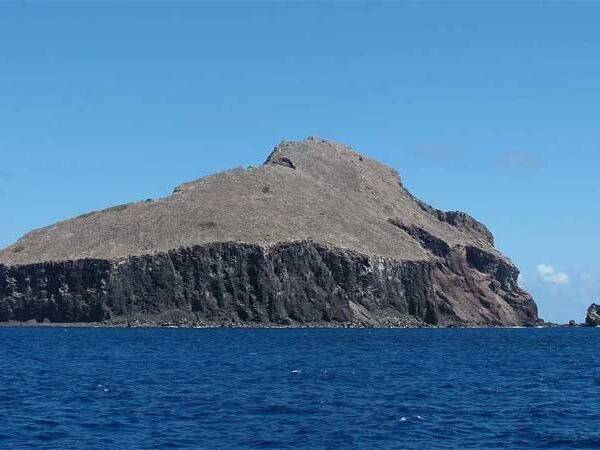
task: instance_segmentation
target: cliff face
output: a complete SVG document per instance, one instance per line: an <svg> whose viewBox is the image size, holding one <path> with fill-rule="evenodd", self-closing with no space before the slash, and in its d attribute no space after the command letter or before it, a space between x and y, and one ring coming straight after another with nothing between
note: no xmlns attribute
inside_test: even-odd
<svg viewBox="0 0 600 450"><path fill-rule="evenodd" d="M368 326L441 325L521 325L537 321L537 308L531 297L517 285L518 269L493 247L493 237L486 227L464 213L439 211L414 198L403 186L396 172L339 144L316 139L280 144L262 167L222 173L179 186L170 197L97 211L30 233L0 253L0 321L110 322L135 321L139 322L220 325L298 325L341 324Z"/></svg>

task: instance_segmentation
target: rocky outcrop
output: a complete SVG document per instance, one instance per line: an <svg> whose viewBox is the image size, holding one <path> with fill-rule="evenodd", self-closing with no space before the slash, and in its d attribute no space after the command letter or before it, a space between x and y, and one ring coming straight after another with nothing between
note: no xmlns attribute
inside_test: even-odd
<svg viewBox="0 0 600 450"><path fill-rule="evenodd" d="M180 185L169 198L126 205L88 214L30 233L12 246L0 252L0 321L139 323L191 325L277 326L327 325L342 326L454 326L534 324L538 319L536 306L531 296L517 285L518 269L493 247L493 238L486 227L464 213L443 213L413 198L392 170L339 144L313 138L299 142L285 142L276 148L263 167L245 170L238 169Z"/></svg>
<svg viewBox="0 0 600 450"><path fill-rule="evenodd" d="M436 325L494 325L532 323L537 319L534 302L516 287L509 275L489 261L483 264L476 260L475 272L471 274L469 251L455 251L447 261L437 263L409 261L404 262L367 256L340 249L332 249L310 242L281 244L268 250L260 246L228 243L180 249L159 255L132 257L120 262L101 260L80 260L12 267L0 266L0 321L97 322L129 321L163 323L177 311L182 322L189 324L229 324L284 325L329 323L341 325L376 326L403 325L407 323Z"/></svg>
<svg viewBox="0 0 600 450"><path fill-rule="evenodd" d="M595 327L600 325L600 305L594 303L588 308L585 322L586 326Z"/></svg>

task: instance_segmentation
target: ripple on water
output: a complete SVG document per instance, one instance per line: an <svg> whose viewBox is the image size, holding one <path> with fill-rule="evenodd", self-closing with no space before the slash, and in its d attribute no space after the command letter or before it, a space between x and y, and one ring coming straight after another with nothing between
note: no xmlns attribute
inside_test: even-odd
<svg viewBox="0 0 600 450"><path fill-rule="evenodd" d="M98 449L181 448L249 449L254 448L370 448L438 449L451 448L600 448L600 411L597 400L600 366L594 351L600 346L600 329L554 330L173 330L47 329L1 328L0 339L11 344L0 349L0 448Z"/></svg>

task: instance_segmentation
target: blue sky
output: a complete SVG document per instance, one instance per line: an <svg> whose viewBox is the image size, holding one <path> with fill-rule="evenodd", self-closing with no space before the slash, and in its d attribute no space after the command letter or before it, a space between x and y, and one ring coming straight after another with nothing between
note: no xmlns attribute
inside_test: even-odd
<svg viewBox="0 0 600 450"><path fill-rule="evenodd" d="M222 169L260 163L280 139L299 139L313 135L341 141L398 169L412 193L439 208L465 210L488 225L496 236L497 244L522 269L522 282L535 296L543 318L555 321L582 320L589 302L600 299L599 179L600 157L600 3L364 3L162 4L72 3L0 3L0 246L6 246L30 229L113 204L167 195L177 184Z"/></svg>

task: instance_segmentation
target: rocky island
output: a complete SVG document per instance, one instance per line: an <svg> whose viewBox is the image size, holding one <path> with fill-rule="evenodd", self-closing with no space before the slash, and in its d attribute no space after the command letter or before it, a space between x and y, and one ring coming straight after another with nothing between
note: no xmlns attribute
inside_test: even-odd
<svg viewBox="0 0 600 450"><path fill-rule="evenodd" d="M592 303L588 308L586 316L585 325L591 327L596 327L600 326L600 304Z"/></svg>
<svg viewBox="0 0 600 450"><path fill-rule="evenodd" d="M398 172L341 144L315 138L280 143L261 167L231 170L180 185L166 198L116 206L102 211L92 212L28 233L16 243L0 251L0 321L123 324L162 324L219 326L520 326L538 322L537 307L531 296L517 285L518 269L494 247L493 236L485 226L463 212L442 212L415 198L404 186Z"/></svg>

